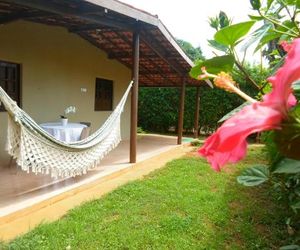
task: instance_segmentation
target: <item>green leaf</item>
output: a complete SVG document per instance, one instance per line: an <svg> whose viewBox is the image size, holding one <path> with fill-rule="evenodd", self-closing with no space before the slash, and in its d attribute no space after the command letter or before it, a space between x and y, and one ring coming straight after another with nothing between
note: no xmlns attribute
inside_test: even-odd
<svg viewBox="0 0 300 250"><path fill-rule="evenodd" d="M269 9L274 1L275 0L268 0L267 3L267 10L269 10Z"/></svg>
<svg viewBox="0 0 300 250"><path fill-rule="evenodd" d="M190 72L190 76L196 79L201 74L202 74L201 68L204 67L205 67L208 72L213 74L217 74L222 71L229 72L232 70L234 63L234 57L230 55L225 55L227 56L222 56L216 57L203 61L199 62L197 65L192 68Z"/></svg>
<svg viewBox="0 0 300 250"><path fill-rule="evenodd" d="M269 177L269 168L263 165L258 165L247 169L243 171L241 175L237 177L237 182L245 186L256 186L268 181Z"/></svg>
<svg viewBox="0 0 300 250"><path fill-rule="evenodd" d="M285 158L275 165L273 173L278 173L291 174L300 173L300 161L292 159L286 158Z"/></svg>
<svg viewBox="0 0 300 250"><path fill-rule="evenodd" d="M256 42L260 42L260 41L268 32L272 27L272 24L268 23L265 24L256 30L252 33L249 39L247 39L247 42L242 46L241 50L243 51L247 50L250 46Z"/></svg>
<svg viewBox="0 0 300 250"><path fill-rule="evenodd" d="M300 0L287 0L284 2L288 5L292 6L296 6L298 9L300 5Z"/></svg>
<svg viewBox="0 0 300 250"><path fill-rule="evenodd" d="M259 44L258 45L255 49L255 52L259 51L258 50L269 42L280 37L282 35L278 33L272 31L271 33L270 31L264 35L261 39Z"/></svg>
<svg viewBox="0 0 300 250"><path fill-rule="evenodd" d="M260 21L264 19L264 18L260 16L248 15L251 20L256 21Z"/></svg>
<svg viewBox="0 0 300 250"><path fill-rule="evenodd" d="M250 102L245 102L239 106L231 111L221 118L218 122L219 123L223 122L227 120L236 114L246 106L250 104Z"/></svg>
<svg viewBox="0 0 300 250"><path fill-rule="evenodd" d="M229 26L231 21L228 17L225 12L221 11L220 10L219 17L220 28L223 28Z"/></svg>
<svg viewBox="0 0 300 250"><path fill-rule="evenodd" d="M288 32L293 29L297 30L295 29L297 29L296 23L292 21L288 20L285 21L281 23L286 27L279 26L278 28L277 26L277 30L279 31L286 32Z"/></svg>
<svg viewBox="0 0 300 250"><path fill-rule="evenodd" d="M209 21L208 21L210 26L216 30L220 29L219 28L219 18L217 17L209 17Z"/></svg>
<svg viewBox="0 0 300 250"><path fill-rule="evenodd" d="M256 22L254 21L250 21L246 22L243 22L236 24L228 26L222 29L215 33L214 38L216 41L224 45L228 46L232 46L232 47L238 43L240 39L246 35L254 24Z"/></svg>
<svg viewBox="0 0 300 250"><path fill-rule="evenodd" d="M300 125L300 104L298 104L289 112L289 116L294 122L295 123L294 126L299 127ZM297 80L295 83L297 84Z"/></svg>
<svg viewBox="0 0 300 250"><path fill-rule="evenodd" d="M208 40L209 45L214 48L221 51L226 53L228 50L228 46L223 45L214 40Z"/></svg>
<svg viewBox="0 0 300 250"><path fill-rule="evenodd" d="M259 10L261 6L260 0L250 0L251 5L254 10Z"/></svg>
<svg viewBox="0 0 300 250"><path fill-rule="evenodd" d="M297 81L292 84L292 89L294 90L294 94L299 101L300 97L300 80Z"/></svg>
<svg viewBox="0 0 300 250"><path fill-rule="evenodd" d="M300 89L300 80L297 80L297 81L293 83L292 88L294 91L299 91Z"/></svg>

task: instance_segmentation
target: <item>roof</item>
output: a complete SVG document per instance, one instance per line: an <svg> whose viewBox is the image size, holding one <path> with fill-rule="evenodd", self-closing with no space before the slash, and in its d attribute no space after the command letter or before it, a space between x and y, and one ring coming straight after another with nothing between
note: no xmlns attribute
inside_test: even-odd
<svg viewBox="0 0 300 250"><path fill-rule="evenodd" d="M0 0L0 24L5 24L16 20L23 19L35 22L65 27L69 31L77 34L81 37L100 49L106 52L108 58L117 60L129 68L132 68L132 44L133 32L138 30L140 35L140 71L139 80L140 86L180 86L184 80L187 85L199 85L199 82L189 77L188 73L193 65L193 63L182 50L177 43L175 39L156 15L151 14L116 0L34 0Z"/></svg>

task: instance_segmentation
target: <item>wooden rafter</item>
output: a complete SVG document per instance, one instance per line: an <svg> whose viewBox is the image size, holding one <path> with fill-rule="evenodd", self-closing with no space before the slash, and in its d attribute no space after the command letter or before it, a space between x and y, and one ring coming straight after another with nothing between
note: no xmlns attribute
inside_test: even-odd
<svg viewBox="0 0 300 250"><path fill-rule="evenodd" d="M32 8L52 13L59 15L68 15L73 16L94 24L102 25L119 28L121 29L132 30L133 26L119 21L101 17L101 16L90 15L91 11L74 10L74 9L63 7L59 5L55 4L50 1L43 1L25 0L27 1L19 0L9 0L8 2L17 4L31 8ZM99 13L100 11L101 10L96 11L95 9L93 13Z"/></svg>
<svg viewBox="0 0 300 250"><path fill-rule="evenodd" d="M5 16L0 16L0 24L4 24L18 20L22 19L33 18L41 17L50 16L51 14L43 12L30 12L18 11L20 12L4 15Z"/></svg>
<svg viewBox="0 0 300 250"><path fill-rule="evenodd" d="M144 32L141 33L141 40L145 43L158 55L164 60L178 73L182 76L185 75L186 71L185 73L182 67L178 66L176 62L168 60L168 56L169 58L170 56L166 50L162 49L158 42L156 41L154 37L149 35L148 33L144 31Z"/></svg>
<svg viewBox="0 0 300 250"><path fill-rule="evenodd" d="M155 64L156 69L156 73L157 71L158 73L163 79L167 80L166 77L166 76L165 72L163 72L152 58L146 58L151 61L154 66ZM117 33L119 37L121 37L125 42L129 44L130 42L130 40L125 36L123 34ZM141 51L139 54L139 58L143 58L144 56L144 55ZM151 74L151 70L147 69L147 74ZM170 82L174 82L172 80L168 79Z"/></svg>
<svg viewBox="0 0 300 250"><path fill-rule="evenodd" d="M100 49L106 52L109 59L113 59L117 60L128 68L132 68L132 34L138 26L140 30L140 86L180 86L182 82L181 79L184 78L187 85L198 86L199 82L190 78L187 73L190 69L191 63L180 49L175 40L159 20L157 17L114 0L75 0L71 1L67 0L0 0L0 24L22 19L45 24L60 26L65 28L69 31L78 35Z"/></svg>

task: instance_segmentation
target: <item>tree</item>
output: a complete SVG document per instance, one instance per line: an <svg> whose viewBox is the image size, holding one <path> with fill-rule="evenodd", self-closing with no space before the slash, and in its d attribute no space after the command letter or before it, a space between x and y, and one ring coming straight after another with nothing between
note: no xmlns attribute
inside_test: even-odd
<svg viewBox="0 0 300 250"><path fill-rule="evenodd" d="M202 52L201 48L199 47L194 48L192 44L186 41L179 39L177 39L177 42L190 59L194 62L198 61L199 60L203 60L205 59Z"/></svg>

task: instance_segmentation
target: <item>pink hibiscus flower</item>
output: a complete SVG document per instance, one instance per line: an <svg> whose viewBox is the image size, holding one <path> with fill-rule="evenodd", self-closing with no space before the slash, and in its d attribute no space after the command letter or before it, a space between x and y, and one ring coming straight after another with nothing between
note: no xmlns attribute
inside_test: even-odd
<svg viewBox="0 0 300 250"><path fill-rule="evenodd" d="M288 110L291 106L296 104L296 99L292 93L292 89L291 86L293 82L300 78L300 39L295 39L289 48L288 54L284 64L277 72L276 74L268 79L273 88L271 92L263 97L263 101L259 102L255 102L245 107L238 113L223 123L223 125L212 135L207 139L202 147L198 151L200 155L206 157L208 161L217 172L227 163L235 163L245 157L247 149L247 143L246 139L250 134L258 132L276 129L280 129L281 122L286 118Z"/></svg>

